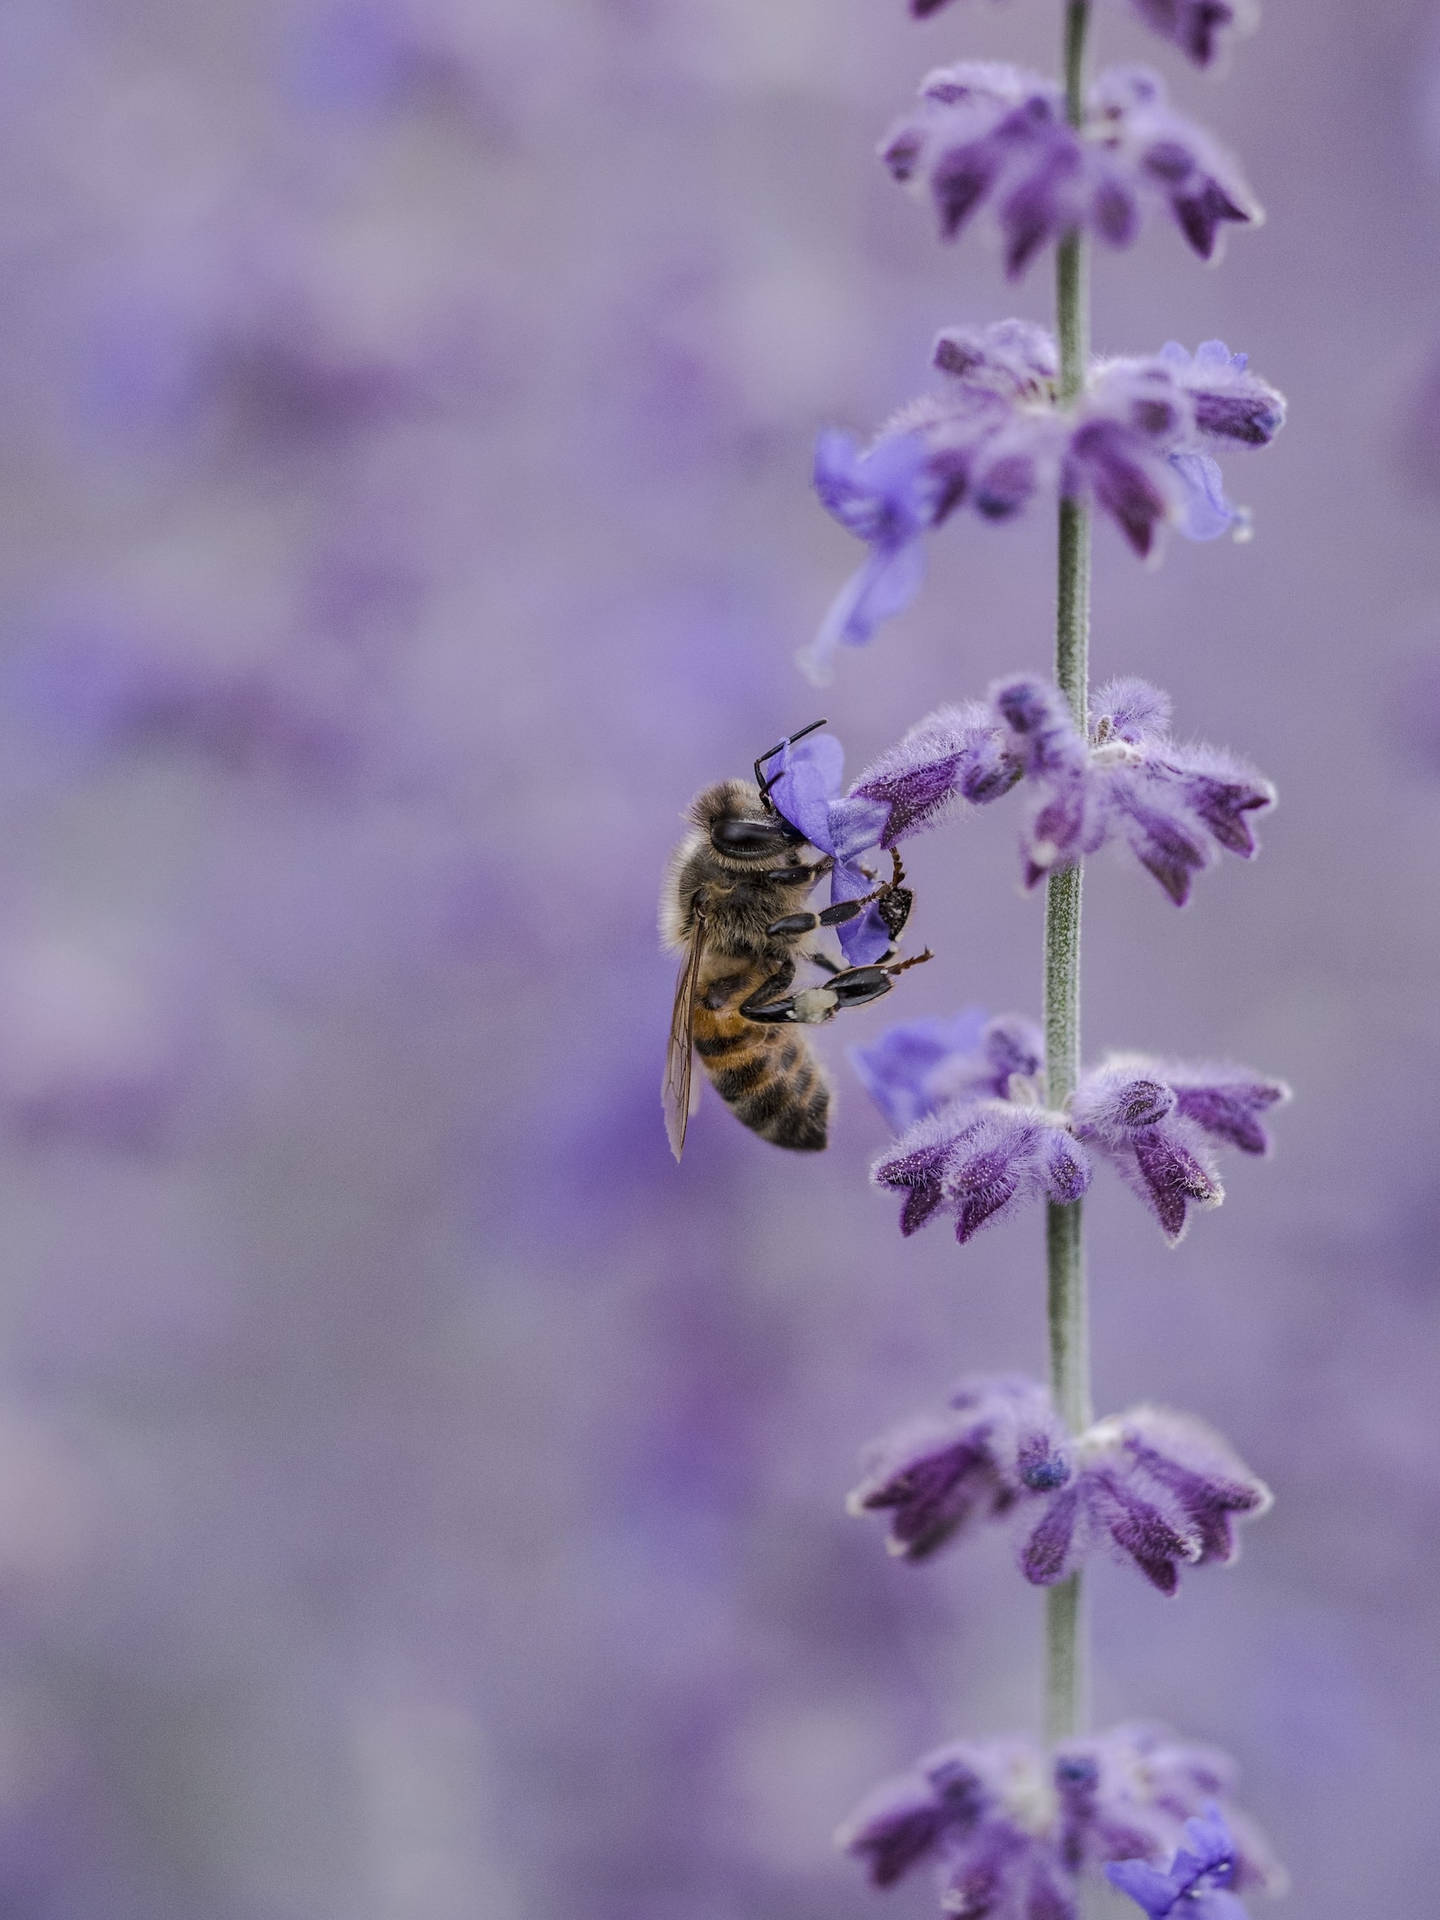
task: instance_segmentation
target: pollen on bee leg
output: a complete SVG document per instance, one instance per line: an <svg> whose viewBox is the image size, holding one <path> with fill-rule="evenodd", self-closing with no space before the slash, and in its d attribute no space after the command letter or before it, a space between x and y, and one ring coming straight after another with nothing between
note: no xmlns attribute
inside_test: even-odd
<svg viewBox="0 0 1440 1920"><path fill-rule="evenodd" d="M816 986L803 990L794 996L792 1017L798 1024L819 1024L831 1019L838 1006L838 997L828 986Z"/></svg>

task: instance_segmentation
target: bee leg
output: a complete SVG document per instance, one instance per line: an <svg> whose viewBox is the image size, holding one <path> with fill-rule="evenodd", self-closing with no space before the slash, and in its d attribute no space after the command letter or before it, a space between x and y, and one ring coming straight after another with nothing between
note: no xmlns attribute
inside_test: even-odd
<svg viewBox="0 0 1440 1920"><path fill-rule="evenodd" d="M820 911L802 911L782 917L766 927L767 936L797 936L838 925L857 917L876 896L869 895L859 899L839 902Z"/></svg>
<svg viewBox="0 0 1440 1920"><path fill-rule="evenodd" d="M755 875L754 879L761 881L786 882L808 881L812 885L832 869L834 863L832 857L827 855L818 862L808 865L797 865L765 870Z"/></svg>
<svg viewBox="0 0 1440 1920"><path fill-rule="evenodd" d="M843 1008L865 1004L891 991L897 975L934 957L928 948L923 953L901 962L865 966L839 970L825 983L762 1005L756 1004L764 988L740 1009L746 1017L762 1023L822 1024Z"/></svg>
<svg viewBox="0 0 1440 1920"><path fill-rule="evenodd" d="M809 988L797 994L784 993L794 978L794 962L787 962L741 1004L739 1011L743 1017L758 1024L815 1024L830 1017L835 1008L825 987Z"/></svg>
<svg viewBox="0 0 1440 1920"><path fill-rule="evenodd" d="M872 904L878 903L880 914L893 943L905 925L913 902L913 893L903 885L905 873L898 851L892 851L893 877L866 894L850 900L837 902L818 912L801 912L783 917L766 928L767 934L775 936L796 935L842 924L856 917ZM861 869L870 877L869 869Z"/></svg>
<svg viewBox="0 0 1440 1920"><path fill-rule="evenodd" d="M788 1006L788 1000L781 998L793 982L795 967L793 960L788 960L773 973L740 1004L738 1010L742 1017L760 1023L772 1023L792 1018L788 1013L777 1013L772 1009Z"/></svg>
<svg viewBox="0 0 1440 1920"><path fill-rule="evenodd" d="M805 954L803 957L832 976L842 971L840 964L826 954L817 951Z"/></svg>
<svg viewBox="0 0 1440 1920"><path fill-rule="evenodd" d="M877 965L845 969L827 982L823 990L835 997L835 1012L845 1007L862 1005L889 992L894 984L888 968Z"/></svg>
<svg viewBox="0 0 1440 1920"><path fill-rule="evenodd" d="M889 951L878 964L893 977L913 967L928 962L934 958L932 951L928 947L919 954L898 962L893 961L894 948Z"/></svg>
<svg viewBox="0 0 1440 1920"><path fill-rule="evenodd" d="M920 954L896 963L885 962L845 969L836 973L820 988L812 991L835 996L834 1012L849 1006L863 1005L889 992L893 986L895 977L912 967L926 962L934 957L928 948Z"/></svg>

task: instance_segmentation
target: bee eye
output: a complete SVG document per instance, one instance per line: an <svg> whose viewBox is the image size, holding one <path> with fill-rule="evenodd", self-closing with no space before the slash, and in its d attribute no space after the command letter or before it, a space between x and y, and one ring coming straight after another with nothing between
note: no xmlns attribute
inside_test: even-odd
<svg viewBox="0 0 1440 1920"><path fill-rule="evenodd" d="M799 843L804 837L779 815L762 820L735 818L722 818L711 827L711 843L719 850L734 853L772 853L779 847Z"/></svg>

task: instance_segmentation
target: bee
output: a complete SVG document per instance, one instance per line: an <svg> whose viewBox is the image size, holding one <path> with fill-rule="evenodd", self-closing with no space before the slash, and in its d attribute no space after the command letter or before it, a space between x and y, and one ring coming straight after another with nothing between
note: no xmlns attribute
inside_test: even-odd
<svg viewBox="0 0 1440 1920"><path fill-rule="evenodd" d="M778 1146L809 1152L826 1147L830 1087L821 1064L797 1028L827 1022L842 1008L866 1003L890 991L896 975L931 958L929 951L899 963L891 958L914 901L898 854L893 854L893 876L863 897L811 912L805 899L834 862L829 856L807 860L805 836L775 808L764 767L788 746L826 723L820 719L783 741L755 761L753 783L734 778L700 792L687 813L692 828L673 854L661 903L661 934L666 946L683 953L673 1011L662 1094L669 1143L678 1162L692 1108L692 1059L697 1053L712 1084L743 1124ZM890 936L891 948L878 964L843 969L823 954L801 951L804 936L853 918L874 903ZM798 959L810 960L829 976L820 984L792 991Z"/></svg>

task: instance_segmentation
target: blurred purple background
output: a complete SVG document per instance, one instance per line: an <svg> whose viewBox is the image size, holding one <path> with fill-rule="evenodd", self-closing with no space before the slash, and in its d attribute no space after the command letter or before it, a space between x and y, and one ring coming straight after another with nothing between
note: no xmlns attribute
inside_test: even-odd
<svg viewBox="0 0 1440 1920"><path fill-rule="evenodd" d="M10 0L0 24L5 592L0 650L0 1212L7 1246L0 1430L0 1907L23 1920L845 1920L931 1912L929 1888L871 1896L828 1837L862 1791L939 1739L1033 1724L1041 1607L994 1540L917 1572L841 1511L860 1444L966 1371L1043 1364L1039 1223L1033 1215L958 1253L943 1226L905 1244L864 1172L884 1136L840 1057L892 1018L962 1005L1037 1010L1041 903L1017 892L1013 813L913 842L918 932L942 959L823 1039L842 1092L829 1154L787 1159L706 1099L677 1172L656 1099L673 973L653 934L657 880L689 795L823 710L858 766L931 706L1049 658L1049 523L939 538L928 592L818 699L790 663L859 553L807 490L817 427L869 428L919 388L941 323L1049 313L1048 272L1011 291L982 243L943 250L871 149L929 64L974 54L1054 67L1054 0L954 7L916 27L896 0L239 0ZM1181 916L1133 866L1099 860L1088 888L1088 1044L1242 1058L1295 1083L1275 1164L1228 1168L1229 1201L1173 1254L1115 1183L1091 1205L1100 1405L1171 1400L1218 1423L1278 1494L1236 1573L1197 1576L1170 1605L1108 1566L1094 1580L1099 1714L1159 1717L1230 1748L1297 1884L1276 1914L1424 1913L1440 1872L1436 1169L1439 636L1440 36L1431 2L1273 4L1223 83L1194 76L1118 8L1100 9L1099 58L1149 61L1242 158L1271 220L1207 272L1163 229L1097 267L1097 347L1125 351L1222 334L1290 394L1292 424L1270 455L1229 463L1256 542L1175 549L1149 573L1100 532L1094 669L1148 675L1175 694L1178 726L1251 754L1282 789L1260 864L1216 869Z"/></svg>

